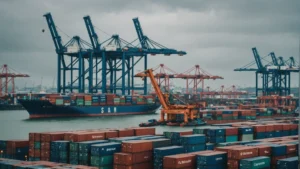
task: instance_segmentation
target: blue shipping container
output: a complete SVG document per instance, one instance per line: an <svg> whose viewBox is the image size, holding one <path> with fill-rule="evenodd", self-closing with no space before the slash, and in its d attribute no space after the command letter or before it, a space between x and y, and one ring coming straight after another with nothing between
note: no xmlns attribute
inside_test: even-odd
<svg viewBox="0 0 300 169"><path fill-rule="evenodd" d="M274 156L282 156L286 155L287 149L288 148L284 145L271 145L271 149L273 157Z"/></svg>
<svg viewBox="0 0 300 169"><path fill-rule="evenodd" d="M225 129L220 129L222 128L218 129L211 129L207 130L207 135L210 136L224 136L225 134Z"/></svg>
<svg viewBox="0 0 300 169"><path fill-rule="evenodd" d="M185 153L194 152L206 150L206 144L200 144L196 145L185 145L183 146L184 148Z"/></svg>
<svg viewBox="0 0 300 169"><path fill-rule="evenodd" d="M239 135L248 134L253 134L253 128L251 127L240 127L238 128L239 134Z"/></svg>
<svg viewBox="0 0 300 169"><path fill-rule="evenodd" d="M218 136L216 137L208 137L208 142L213 143L222 143L226 141L224 136Z"/></svg>
<svg viewBox="0 0 300 169"><path fill-rule="evenodd" d="M205 154L197 155L197 166L202 165L222 165L227 164L227 153L225 152L217 152L219 153L215 153Z"/></svg>
<svg viewBox="0 0 300 169"><path fill-rule="evenodd" d="M214 144L210 143L207 143L206 146L206 150L214 150L214 146L215 148Z"/></svg>
<svg viewBox="0 0 300 169"><path fill-rule="evenodd" d="M266 133L264 132L258 132L254 134L254 138L257 139L264 139L266 137Z"/></svg>
<svg viewBox="0 0 300 169"><path fill-rule="evenodd" d="M274 137L281 137L282 133L282 131L274 131Z"/></svg>
<svg viewBox="0 0 300 169"><path fill-rule="evenodd" d="M287 130L283 131L282 130L281 135L282 137L287 136L289 136L289 131L285 131Z"/></svg>
<svg viewBox="0 0 300 169"><path fill-rule="evenodd" d="M266 133L265 137L268 138L273 138L274 136L274 132L266 132Z"/></svg>
<svg viewBox="0 0 300 169"><path fill-rule="evenodd" d="M194 134L196 135L191 135L181 136L180 141L181 145L199 144L204 144L206 141L206 139L205 135L201 134Z"/></svg>
<svg viewBox="0 0 300 169"><path fill-rule="evenodd" d="M91 155L96 156L103 156L112 155L117 152L120 152L121 150L121 143L105 143L103 144L96 144L91 146Z"/></svg>
<svg viewBox="0 0 300 169"><path fill-rule="evenodd" d="M298 167L298 156L294 157L292 157L284 159L281 159L277 161L277 169L297 169Z"/></svg>

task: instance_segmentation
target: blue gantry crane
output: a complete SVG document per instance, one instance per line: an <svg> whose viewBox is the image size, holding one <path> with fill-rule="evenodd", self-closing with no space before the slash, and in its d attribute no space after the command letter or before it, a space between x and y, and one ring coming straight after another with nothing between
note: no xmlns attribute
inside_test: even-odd
<svg viewBox="0 0 300 169"><path fill-rule="evenodd" d="M276 53L272 52L268 55L270 55L272 60L271 65L267 64L263 66L262 60L265 60L265 57L260 57L258 53L256 48L252 48L253 56L254 54L255 61L248 64L241 68L235 69L233 70L236 71L255 71L256 77L256 96L261 95L270 95L274 94L279 95L289 95L290 93L291 79L291 72L295 72L299 71L299 67L296 67L294 63L295 68L291 68L291 66L287 66L287 62L291 65L293 65L294 61L292 57L288 61L284 61L282 56L277 58L276 58L275 54ZM262 79L262 84L260 88L258 84L259 80L258 77L260 74ZM249 68L255 64L256 64L257 68Z"/></svg>
<svg viewBox="0 0 300 169"><path fill-rule="evenodd" d="M142 33L138 35L141 45L135 45L123 39L118 35L113 35L108 39L100 42L94 26L92 23L90 16L84 16L84 20L91 43L82 40L79 36L75 36L64 45L54 23L53 19L50 13L48 13L43 16L45 16L49 29L53 39L58 60L57 64L58 70L57 77L57 92L65 92L69 89L72 93L75 89L82 94L85 90L87 88L89 93L101 92L102 93L116 93L120 91L123 95L128 94L136 90L143 90L145 95L147 92L147 85L146 80L143 87L136 87L134 84L134 73L135 67L144 57L144 70L147 70L147 54L160 54L169 55L174 54L185 55L186 52L167 48L143 35L140 25L139 26L140 30L136 32ZM88 81L87 86L86 85L85 81Z"/></svg>

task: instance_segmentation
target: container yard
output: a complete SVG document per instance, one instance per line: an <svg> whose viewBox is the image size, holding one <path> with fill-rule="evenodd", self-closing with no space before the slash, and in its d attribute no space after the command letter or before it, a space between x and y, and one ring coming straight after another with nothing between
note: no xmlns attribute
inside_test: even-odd
<svg viewBox="0 0 300 169"><path fill-rule="evenodd" d="M0 2L0 12L3 16L0 34L2 38L0 48L0 105L0 169L171 169L300 169L300 146L300 106L300 54L299 23L294 21L300 14L298 8L300 3L278 1L270 2L176 1L117 1L112 4L104 0L83 2L76 0L70 2Z"/></svg>

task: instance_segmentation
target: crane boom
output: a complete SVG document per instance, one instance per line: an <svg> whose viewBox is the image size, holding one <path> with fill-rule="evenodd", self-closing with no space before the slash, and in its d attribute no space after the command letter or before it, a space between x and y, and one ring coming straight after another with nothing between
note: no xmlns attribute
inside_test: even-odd
<svg viewBox="0 0 300 169"><path fill-rule="evenodd" d="M43 16L46 18L46 19L51 35L54 42L54 43L56 50L57 53L62 53L64 50L64 48L62 44L62 40L60 35L58 33L54 22L52 17L51 13L48 13Z"/></svg>
<svg viewBox="0 0 300 169"><path fill-rule="evenodd" d="M270 55L271 55L272 61L274 65L274 66L278 66L278 62L274 52L271 52Z"/></svg>
<svg viewBox="0 0 300 169"><path fill-rule="evenodd" d="M139 18L133 18L134 25L138 36L140 42L143 49L147 49L147 46L145 40L145 36L144 36L142 28L138 19Z"/></svg>
<svg viewBox="0 0 300 169"><path fill-rule="evenodd" d="M278 57L279 61L279 65L282 66L286 65L285 64L284 59L283 61L283 57L279 56L281 57Z"/></svg>
<svg viewBox="0 0 300 169"><path fill-rule="evenodd" d="M165 99L165 98L153 74L153 70L151 69L149 69L144 72L149 75L145 75L149 77L153 87L164 109L169 109L169 107L166 100Z"/></svg>
<svg viewBox="0 0 300 169"><path fill-rule="evenodd" d="M100 48L101 46L98 40L98 36L95 31L91 20L90 16L85 16L84 19L85 23L89 36L91 42L94 50L99 51L100 51Z"/></svg>
<svg viewBox="0 0 300 169"><path fill-rule="evenodd" d="M255 59L258 69L259 70L263 70L263 65L260 57L257 51L256 47L252 48L252 49Z"/></svg>

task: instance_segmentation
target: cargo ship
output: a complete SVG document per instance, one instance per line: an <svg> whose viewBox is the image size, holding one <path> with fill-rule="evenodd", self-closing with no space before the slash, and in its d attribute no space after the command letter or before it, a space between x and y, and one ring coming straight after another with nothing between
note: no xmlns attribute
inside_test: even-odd
<svg viewBox="0 0 300 169"><path fill-rule="evenodd" d="M29 114L31 119L38 118L65 117L77 117L100 116L108 116L131 115L148 114L155 113L160 106L159 102L155 100L154 96L149 95L141 96L119 96L115 94L91 95L81 94L66 96L61 96L58 94L50 94L38 99L32 100L26 100L22 99L18 100L21 105L27 110Z"/></svg>

